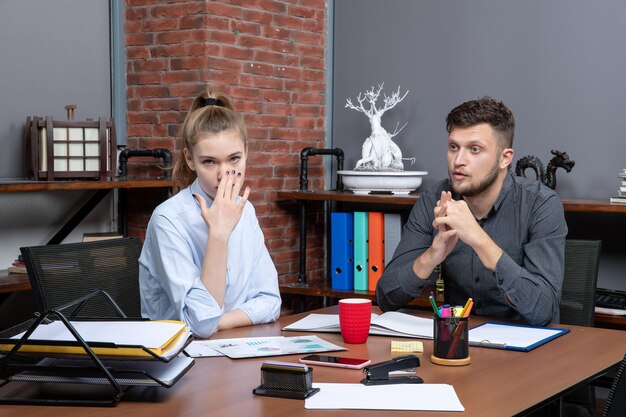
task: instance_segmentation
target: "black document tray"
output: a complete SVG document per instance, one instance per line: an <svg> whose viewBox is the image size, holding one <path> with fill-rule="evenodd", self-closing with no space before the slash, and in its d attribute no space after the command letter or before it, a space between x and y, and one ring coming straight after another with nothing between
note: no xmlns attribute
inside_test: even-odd
<svg viewBox="0 0 626 417"><path fill-rule="evenodd" d="M133 366L133 360L105 360L95 354L91 347L112 347L107 344L93 343L88 345L63 313L63 311L78 304L84 304L103 291L97 291L58 308L50 310L33 319L0 333L0 344L15 343L14 347L0 361L0 388L9 395L5 397L0 392L0 404L59 405L114 406L119 402L125 390L135 385L171 387L194 365L193 358L178 358L178 355L166 361L154 354L148 349L143 349L152 354L153 359L134 361L138 366ZM60 320L77 341L69 344L82 347L87 355L52 355L45 353L25 354L18 351L38 326L52 319ZM75 398L62 398L53 394L40 394L35 398L29 397L25 398L22 394L23 389L13 390L6 385L18 381L51 385L61 383L73 385L100 385L99 392L91 397L77 394ZM125 320L125 315L113 300L105 294L120 315L120 320ZM10 337L25 331L21 339L10 339ZM159 360L164 363L149 364L155 360ZM47 346L56 342L44 341ZM67 346L69 342L61 342ZM168 365L176 367L168 369ZM191 342L191 337L185 345Z"/></svg>

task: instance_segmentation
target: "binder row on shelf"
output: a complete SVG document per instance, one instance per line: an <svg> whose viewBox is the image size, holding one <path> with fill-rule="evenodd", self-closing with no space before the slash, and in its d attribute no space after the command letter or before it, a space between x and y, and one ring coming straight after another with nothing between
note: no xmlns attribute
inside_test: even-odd
<svg viewBox="0 0 626 417"><path fill-rule="evenodd" d="M185 323L177 321L155 321L139 319L128 319L114 301L104 291L100 290L58 308L49 310L35 318L0 333L0 369L0 389L12 382L111 385L112 394L104 399L58 399L6 396L0 391L0 404L82 405L113 406L119 402L125 390L133 386L149 386L172 387L194 364L194 360L185 353L184 349L192 340L192 336ZM101 293L105 294L121 317L114 319L90 319L66 317L64 311L70 311L78 305L84 305Z"/></svg>
<svg viewBox="0 0 626 417"><path fill-rule="evenodd" d="M382 274L386 265L392 258L401 236L401 215L397 213L367 212L331 212L331 285L333 290L347 290L375 291L376 285Z"/></svg>

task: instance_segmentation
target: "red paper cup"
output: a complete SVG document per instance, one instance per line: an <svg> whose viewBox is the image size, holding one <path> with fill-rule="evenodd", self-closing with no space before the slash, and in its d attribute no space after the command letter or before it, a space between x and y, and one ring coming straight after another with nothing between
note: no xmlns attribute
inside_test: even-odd
<svg viewBox="0 0 626 417"><path fill-rule="evenodd" d="M356 344L360 344L365 343L368 337L369 333L371 318L371 307L372 303L370 299L350 298L348 299L343 299L339 301L339 314L341 334L345 343Z"/></svg>

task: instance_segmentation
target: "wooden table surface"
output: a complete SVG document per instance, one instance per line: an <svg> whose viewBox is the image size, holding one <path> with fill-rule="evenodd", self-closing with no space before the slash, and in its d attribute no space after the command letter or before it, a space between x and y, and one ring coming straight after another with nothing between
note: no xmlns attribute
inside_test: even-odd
<svg viewBox="0 0 626 417"><path fill-rule="evenodd" d="M421 362L417 373L427 383L451 383L465 409L463 413L436 412L437 417L458 416L512 416L558 396L616 366L626 351L626 332L606 329L565 326L572 328L570 332L527 353L476 347L470 347L471 365L457 367L442 366L431 363L432 341L424 340L424 352L417 354ZM196 358L196 365L172 388L132 388L115 408L99 408L5 405L0 406L2 417L57 416L181 416L324 416L380 416L382 411L366 410L304 410L304 401L253 396L252 389L260 384L260 365L269 358L230 359L226 357ZM337 355L371 358L373 363L391 359L390 340L410 340L372 335L364 345L345 345L349 350L336 353ZM309 313L280 318L278 323L241 328L217 333L213 338L224 338L281 335L289 337L307 333L284 332L280 329ZM363 371L314 366L313 382L358 383L363 377ZM37 384L11 383L0 391L5 398L8 393L25 394ZM339 334L324 333L317 335L333 343L344 345ZM434 413L393 411L393 417L430 415ZM302 354L270 358L275 360L295 362ZM473 316L471 327L485 320ZM336 313L336 306L318 312ZM57 386L48 391L64 389Z"/></svg>

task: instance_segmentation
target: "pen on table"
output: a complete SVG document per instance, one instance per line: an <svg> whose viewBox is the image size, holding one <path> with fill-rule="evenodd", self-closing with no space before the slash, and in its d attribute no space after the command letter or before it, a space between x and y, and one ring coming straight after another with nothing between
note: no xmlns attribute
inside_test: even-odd
<svg viewBox="0 0 626 417"><path fill-rule="evenodd" d="M475 341L469 341L469 345L476 346L487 347L494 348L505 349L507 345L506 343L494 343L487 341L473 342Z"/></svg>
<svg viewBox="0 0 626 417"><path fill-rule="evenodd" d="M438 317L440 317L440 315L433 296L432 293L429 297L429 300L431 304L435 314Z"/></svg>

